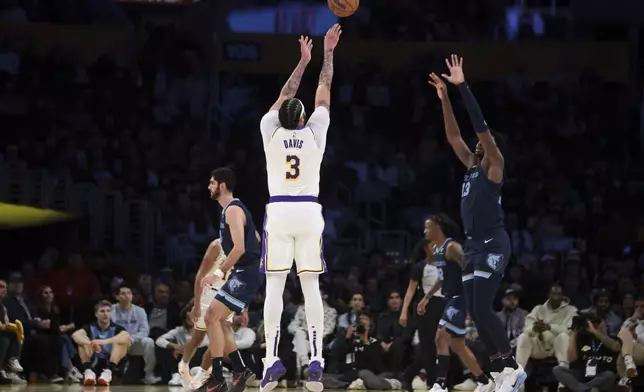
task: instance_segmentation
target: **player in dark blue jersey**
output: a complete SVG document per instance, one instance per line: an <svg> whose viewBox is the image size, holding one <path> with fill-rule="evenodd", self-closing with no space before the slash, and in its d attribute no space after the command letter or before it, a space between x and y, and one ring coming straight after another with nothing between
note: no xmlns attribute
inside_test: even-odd
<svg viewBox="0 0 644 392"><path fill-rule="evenodd" d="M237 348L230 324L226 320L231 312L242 313L262 284L262 276L260 272L260 247L254 222L248 210L241 201L233 196L236 180L235 172L227 168L219 168L212 172L208 188L212 199L217 200L222 207L222 213L220 221L220 236L222 248L227 257L213 275L205 278L202 285L215 285L216 281L224 278L230 269L232 272L212 302L205 317L212 359L212 374L205 386L207 392L225 392L229 389L224 378L222 365L224 354L230 358L233 368L232 391L240 392L244 390L246 383L254 377L254 373L248 369Z"/></svg>
<svg viewBox="0 0 644 392"><path fill-rule="evenodd" d="M447 139L458 157L467 169L461 191L461 215L466 236L465 249L466 256L463 274L464 289L469 313L478 328L479 334L489 353L494 373L495 391L506 392L516 392L524 382L527 376L522 367L517 364L512 354L510 343L501 320L496 315L492 306L510 256L510 241L503 223L504 219L500 193L504 176L503 137L491 131L484 120L480 107L465 81L462 66L462 59L453 54L446 62L450 72L441 76L458 87L474 127L478 140L475 151L471 151L463 140L450 103L445 83L436 74L431 74L429 83L435 87L442 103Z"/></svg>
<svg viewBox="0 0 644 392"><path fill-rule="evenodd" d="M462 267L464 260L464 253L462 247L455 239L460 237L460 231L456 223L445 214L438 214L430 217L425 223L424 235L433 245L434 264L439 270L440 281L426 295L418 305L418 311L422 314L429 298L440 289L446 300L446 304L436 337L437 356L436 369L436 382L429 392L448 392L446 383L450 359L449 347L453 350L472 372L474 380L478 385L477 390L484 390L493 388L493 382L486 377L480 367L475 356L465 344L467 307L463 291L462 274Z"/></svg>

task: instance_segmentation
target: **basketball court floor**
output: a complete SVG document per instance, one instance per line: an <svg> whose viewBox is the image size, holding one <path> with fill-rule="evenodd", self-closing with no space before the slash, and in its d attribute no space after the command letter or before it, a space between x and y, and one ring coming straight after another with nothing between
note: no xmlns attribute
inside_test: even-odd
<svg viewBox="0 0 644 392"><path fill-rule="evenodd" d="M159 386L138 386L118 385L107 387L86 387L79 385L38 384L31 385L20 385L0 386L0 392L109 392L183 392L183 388L179 387ZM259 388L247 388L246 391L257 391ZM303 391L301 387L300 389L288 389L288 391ZM274 391L287 391L286 389L277 389ZM334 392L331 390L324 390L328 392Z"/></svg>

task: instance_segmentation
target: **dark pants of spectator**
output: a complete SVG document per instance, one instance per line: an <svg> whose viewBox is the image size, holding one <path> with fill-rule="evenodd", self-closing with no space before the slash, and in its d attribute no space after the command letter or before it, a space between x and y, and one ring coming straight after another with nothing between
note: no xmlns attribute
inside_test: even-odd
<svg viewBox="0 0 644 392"><path fill-rule="evenodd" d="M399 341L394 341L391 345L389 349L384 355L384 360L386 368L391 372L398 374L403 370L404 362L407 352L408 352L407 347L403 342Z"/></svg>
<svg viewBox="0 0 644 392"><path fill-rule="evenodd" d="M391 373L385 373L378 375L369 370L358 370L358 377L363 380L364 385L367 390L391 390L392 386L386 378L395 379L395 375Z"/></svg>
<svg viewBox="0 0 644 392"><path fill-rule="evenodd" d="M151 339L155 341L161 336L167 332L169 332L167 330L159 327L154 327L152 328L151 328L149 333L148 335Z"/></svg>
<svg viewBox="0 0 644 392"><path fill-rule="evenodd" d="M57 374L60 358L60 334L40 333L26 336L23 350L21 363L25 369L25 372L40 374L50 378Z"/></svg>
<svg viewBox="0 0 644 392"><path fill-rule="evenodd" d="M0 369L4 369L7 364L8 359L13 358L20 358L20 345L19 345L15 334L10 332L2 331L0 333Z"/></svg>
<svg viewBox="0 0 644 392"><path fill-rule="evenodd" d="M157 361L156 370L157 368L156 374L160 376L163 380L165 382L169 381L174 373L178 371L177 367L181 356L175 359L173 350L156 347L156 355ZM190 362L190 368L197 366L200 366L202 360L202 356L208 347L200 347L195 352Z"/></svg>
<svg viewBox="0 0 644 392"><path fill-rule="evenodd" d="M61 355L60 357L61 363L60 361L61 372L65 373L69 371L74 366L73 362L77 356L77 351L75 346L70 336L68 335L60 335L60 350ZM67 374L61 374L61 376L65 376Z"/></svg>
<svg viewBox="0 0 644 392"><path fill-rule="evenodd" d="M615 373L608 371L604 371L599 373L588 382L581 382L584 378L584 372L579 369L571 369L560 366L553 367L553 374L556 380L573 392L586 392L596 387L601 392L609 392L613 390L616 379Z"/></svg>
<svg viewBox="0 0 644 392"><path fill-rule="evenodd" d="M435 381L436 356L437 354L435 340L438 324L442 316L445 304L443 298L439 297L432 297L429 301L424 315L417 316L416 323L419 336L419 341L413 363L406 370L404 376L405 381L409 382L424 368L427 373L427 381L428 385L433 385Z"/></svg>

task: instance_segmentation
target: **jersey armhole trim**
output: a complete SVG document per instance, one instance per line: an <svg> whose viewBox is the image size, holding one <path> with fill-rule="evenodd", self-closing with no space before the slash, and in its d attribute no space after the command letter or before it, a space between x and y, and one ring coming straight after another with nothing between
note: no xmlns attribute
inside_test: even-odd
<svg viewBox="0 0 644 392"><path fill-rule="evenodd" d="M273 138L275 134L281 127L282 126L278 127L273 131L271 135L271 139Z"/></svg>
<svg viewBox="0 0 644 392"><path fill-rule="evenodd" d="M315 132L313 131L312 127L309 126L308 128L312 134L312 135L314 139L314 141L317 141L315 136Z"/></svg>

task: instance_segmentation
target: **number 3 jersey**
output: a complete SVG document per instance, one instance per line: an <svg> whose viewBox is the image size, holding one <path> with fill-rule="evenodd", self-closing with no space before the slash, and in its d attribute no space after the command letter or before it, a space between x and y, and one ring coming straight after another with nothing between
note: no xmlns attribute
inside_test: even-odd
<svg viewBox="0 0 644 392"><path fill-rule="evenodd" d="M327 132L330 122L329 111L324 107L319 106L314 112L303 127L293 130L288 130L281 127L277 110L271 110L261 119L260 126L266 159L268 183L268 187L270 196L319 196L320 168L326 145Z"/></svg>
<svg viewBox="0 0 644 392"><path fill-rule="evenodd" d="M456 261L448 260L446 256L447 248L448 244L454 240L448 237L443 244L438 245L434 245L433 251L434 263L439 270L439 276L442 283L441 289L444 296L447 297L455 297L463 294L462 274L462 270L460 266Z"/></svg>

